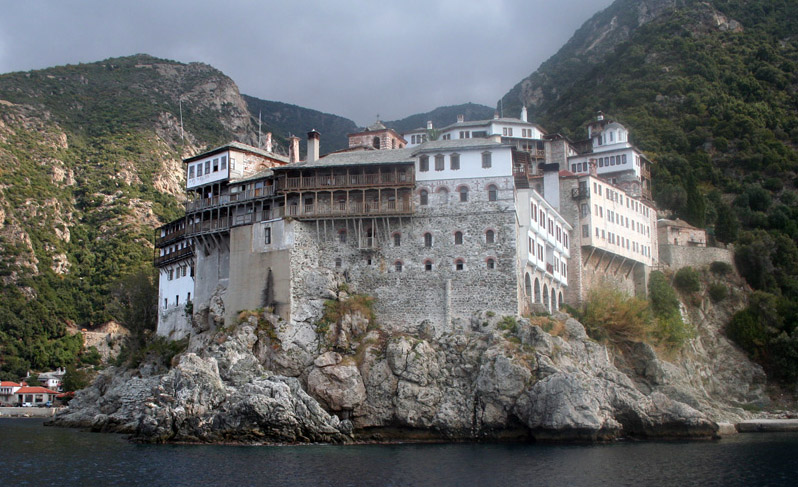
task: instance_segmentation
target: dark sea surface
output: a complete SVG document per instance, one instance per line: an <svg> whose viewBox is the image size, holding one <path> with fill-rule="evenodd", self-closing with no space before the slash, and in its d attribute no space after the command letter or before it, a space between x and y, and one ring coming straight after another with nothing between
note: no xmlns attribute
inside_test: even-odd
<svg viewBox="0 0 798 487"><path fill-rule="evenodd" d="M798 433L747 434L706 442L620 442L598 445L476 444L448 444L249 446L143 445L128 443L124 436L42 426L42 420L0 419L0 480L7 486L268 486L596 486L798 486Z"/></svg>

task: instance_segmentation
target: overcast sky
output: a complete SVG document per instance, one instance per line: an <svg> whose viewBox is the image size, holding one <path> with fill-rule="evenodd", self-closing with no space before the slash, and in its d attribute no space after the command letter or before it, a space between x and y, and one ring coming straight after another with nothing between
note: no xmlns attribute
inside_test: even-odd
<svg viewBox="0 0 798 487"><path fill-rule="evenodd" d="M493 106L501 96L558 50L584 21L610 4L612 0L414 0L387 2L360 0L281 1L229 0L220 3L207 0L48 0L0 0L0 74L143 53L187 63L197 61L207 63L221 70L236 82L241 92L264 99L287 102L351 118L360 125L370 124L379 115L382 120L393 120L441 106L472 102Z"/></svg>

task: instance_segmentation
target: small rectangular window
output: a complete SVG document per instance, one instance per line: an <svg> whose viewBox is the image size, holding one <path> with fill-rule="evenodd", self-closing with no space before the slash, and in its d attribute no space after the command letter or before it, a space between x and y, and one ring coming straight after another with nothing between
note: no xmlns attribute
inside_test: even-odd
<svg viewBox="0 0 798 487"><path fill-rule="evenodd" d="M435 156L435 170L438 171L443 171L445 167L444 164L444 156L441 154L439 154Z"/></svg>
<svg viewBox="0 0 798 487"><path fill-rule="evenodd" d="M214 158L213 161L213 172L218 172L219 170L219 160L218 158Z"/></svg>
<svg viewBox="0 0 798 487"><path fill-rule="evenodd" d="M210 172L210 165L211 161L210 160L206 160L204 164L205 169L204 172L205 174L209 174Z"/></svg>
<svg viewBox="0 0 798 487"><path fill-rule="evenodd" d="M490 152L483 152L482 155L482 167L485 168L491 168L492 165L491 154Z"/></svg>
<svg viewBox="0 0 798 487"><path fill-rule="evenodd" d="M192 165L190 166L189 167L189 173L188 177L189 179L193 179L195 176L195 169L193 165Z"/></svg>
<svg viewBox="0 0 798 487"><path fill-rule="evenodd" d="M419 162L419 172L427 172L429 169L429 160L428 156L425 155L420 157Z"/></svg>
<svg viewBox="0 0 798 487"><path fill-rule="evenodd" d="M199 177L203 175L202 167L203 169L203 167L201 163L196 166L197 168L197 177Z"/></svg>
<svg viewBox="0 0 798 487"><path fill-rule="evenodd" d="M267 226L264 230L264 242L267 246L271 244L271 228Z"/></svg>
<svg viewBox="0 0 798 487"><path fill-rule="evenodd" d="M221 170L223 171L227 169L227 156L225 155L221 157Z"/></svg>
<svg viewBox="0 0 798 487"><path fill-rule="evenodd" d="M453 170L459 170L460 168L460 158L459 154L452 154L450 157L450 169Z"/></svg>

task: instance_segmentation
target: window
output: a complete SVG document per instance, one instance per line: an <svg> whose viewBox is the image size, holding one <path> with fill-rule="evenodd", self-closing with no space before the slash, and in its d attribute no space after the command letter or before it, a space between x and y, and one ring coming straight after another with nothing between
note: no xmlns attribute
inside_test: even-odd
<svg viewBox="0 0 798 487"><path fill-rule="evenodd" d="M435 157L435 170L438 171L443 171L445 167L444 164L444 156L441 154L437 154Z"/></svg>
<svg viewBox="0 0 798 487"><path fill-rule="evenodd" d="M626 164L627 162L627 158L626 154L623 154L621 157L621 164Z"/></svg>
<svg viewBox="0 0 798 487"><path fill-rule="evenodd" d="M451 140L451 134L444 134L442 138L442 140Z"/></svg>
<svg viewBox="0 0 798 487"><path fill-rule="evenodd" d="M462 245L463 243L463 233L459 231L456 231L454 235L454 241L455 245Z"/></svg>
<svg viewBox="0 0 798 487"><path fill-rule="evenodd" d="M223 171L227 169L227 156L225 155L221 157L221 170L223 170Z"/></svg>
<svg viewBox="0 0 798 487"><path fill-rule="evenodd" d="M204 165L205 169L204 172L205 174L209 174L210 172L210 165L211 161L210 160L206 160Z"/></svg>
<svg viewBox="0 0 798 487"><path fill-rule="evenodd" d="M424 246L428 248L432 247L433 242L432 235L432 234L428 232L424 234Z"/></svg>
<svg viewBox="0 0 798 487"><path fill-rule="evenodd" d="M424 270L427 271L432 271L433 267L432 261L428 260L424 261Z"/></svg>
<svg viewBox="0 0 798 487"><path fill-rule="evenodd" d="M397 261L394 263L395 271L398 272L402 272L403 265L401 261Z"/></svg>
<svg viewBox="0 0 798 487"><path fill-rule="evenodd" d="M174 270L172 269L171 268L168 272L168 280L173 280L174 278Z"/></svg>
<svg viewBox="0 0 798 487"><path fill-rule="evenodd" d="M395 247L399 247L401 244L401 235L400 233L396 233L393 235L394 245Z"/></svg>
<svg viewBox="0 0 798 487"><path fill-rule="evenodd" d="M581 204L580 209L580 216L583 218L587 217L589 214L589 205L587 204Z"/></svg>
<svg viewBox="0 0 798 487"><path fill-rule="evenodd" d="M428 156L424 155L420 157L419 162L419 172L427 172L429 169L429 160Z"/></svg>
<svg viewBox="0 0 798 487"><path fill-rule="evenodd" d="M470 132L468 131L460 131L459 133L460 139L470 138Z"/></svg>
<svg viewBox="0 0 798 487"><path fill-rule="evenodd" d="M457 259L455 262L455 270L460 271L464 270L464 261L461 259Z"/></svg>
<svg viewBox="0 0 798 487"><path fill-rule="evenodd" d="M537 205L533 203L532 206L531 210L532 220L536 222L537 222Z"/></svg>
<svg viewBox="0 0 798 487"><path fill-rule="evenodd" d="M462 202L467 202L468 200L468 188L465 186L463 186L459 188L460 200Z"/></svg>
<svg viewBox="0 0 798 487"><path fill-rule="evenodd" d="M486 242L487 244L491 244L495 243L495 232L492 230L487 230L485 234L486 238Z"/></svg>
<svg viewBox="0 0 798 487"><path fill-rule="evenodd" d="M491 156L491 152L483 152L482 155L482 167L485 168L491 168L492 164Z"/></svg>
<svg viewBox="0 0 798 487"><path fill-rule="evenodd" d="M220 159L216 158L214 159L213 160L213 172L218 172L219 170L219 160Z"/></svg>
<svg viewBox="0 0 798 487"><path fill-rule="evenodd" d="M494 202L498 200L498 190L496 186L495 185L492 185L488 186L488 200Z"/></svg>
<svg viewBox="0 0 798 487"><path fill-rule="evenodd" d="M187 294L187 302L191 302L191 294L189 291Z"/></svg>
<svg viewBox="0 0 798 487"><path fill-rule="evenodd" d="M336 268L340 268L342 265L342 260L340 257L335 259L335 266Z"/></svg>
<svg viewBox="0 0 798 487"><path fill-rule="evenodd" d="M197 177L199 177L203 175L202 168L203 167L201 163L196 166L197 170Z"/></svg>
<svg viewBox="0 0 798 487"><path fill-rule="evenodd" d="M438 190L439 197L439 201L442 206L446 206L448 203L448 189L445 187L440 187Z"/></svg>
<svg viewBox="0 0 798 487"><path fill-rule="evenodd" d="M190 167L189 165L189 172L188 177L189 179L193 179L195 176L195 168L192 164Z"/></svg>
<svg viewBox="0 0 798 487"><path fill-rule="evenodd" d="M511 127L510 126L507 130L507 135L511 137L513 136L513 128Z"/></svg>
<svg viewBox="0 0 798 487"><path fill-rule="evenodd" d="M338 235L340 244L341 243L346 243L347 239L347 233L345 229L341 229L340 231L339 229L339 235Z"/></svg>
<svg viewBox="0 0 798 487"><path fill-rule="evenodd" d="M428 206L429 195L427 190L421 190L420 193L420 205L424 206Z"/></svg>
<svg viewBox="0 0 798 487"><path fill-rule="evenodd" d="M590 236L590 229L589 225L582 225L582 237L585 238L589 238Z"/></svg>
<svg viewBox="0 0 798 487"><path fill-rule="evenodd" d="M495 260L492 258L488 258L486 261L486 268L489 270L491 270L495 269Z"/></svg>
<svg viewBox="0 0 798 487"><path fill-rule="evenodd" d="M456 154L451 154L450 159L450 169L453 170L459 170L460 168L460 155L455 153Z"/></svg>
<svg viewBox="0 0 798 487"><path fill-rule="evenodd" d="M236 166L235 165L235 160L234 158L230 158L230 168L231 170L235 170Z"/></svg>
<svg viewBox="0 0 798 487"><path fill-rule="evenodd" d="M373 144L372 144L375 149L380 149L380 138L376 136L373 139Z"/></svg>
<svg viewBox="0 0 798 487"><path fill-rule="evenodd" d="M168 298L164 298L164 305L163 303L164 308L167 308L168 306Z"/></svg>
<svg viewBox="0 0 798 487"><path fill-rule="evenodd" d="M271 243L271 228L268 227L264 229L264 241L265 245L270 245Z"/></svg>

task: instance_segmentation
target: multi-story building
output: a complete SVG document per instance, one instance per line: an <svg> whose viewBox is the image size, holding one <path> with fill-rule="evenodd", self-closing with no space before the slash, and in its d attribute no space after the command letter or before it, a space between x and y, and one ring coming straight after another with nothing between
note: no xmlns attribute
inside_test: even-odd
<svg viewBox="0 0 798 487"><path fill-rule="evenodd" d="M187 192L186 217L158 228L156 264L160 269L159 334L179 337L191 332L184 302L222 299L227 323L234 321L240 310L268 307L288 321L310 323L319 313L326 284L346 279L355 290L376 297L376 310L384 323L409 331L423 325L437 333L470 325L470 318L481 310L510 315L557 308L584 300L589 289L609 279L633 293L645 292L646 269L656 262L655 210L647 200L598 173L594 159L587 174L569 172L568 162L580 152L565 137L546 135L523 118L456 123L441 130L437 140L426 140L436 132L422 128L404 138L379 123L350 136L349 149L320 157L320 133L309 132L307 159L298 161L298 138L292 138L289 158L239 144L229 144L186 160Z"/></svg>

